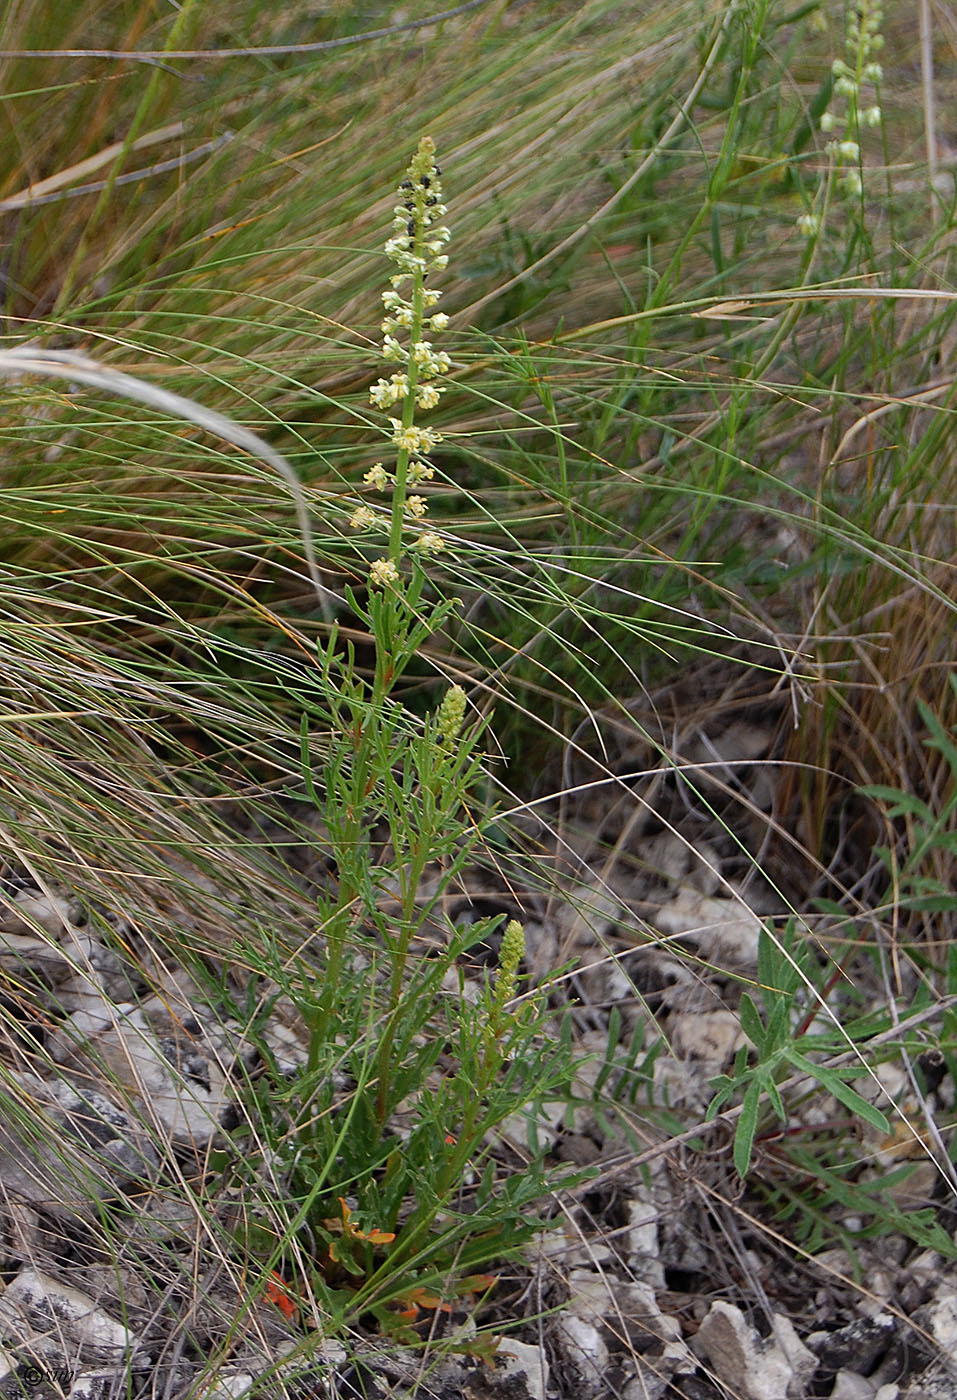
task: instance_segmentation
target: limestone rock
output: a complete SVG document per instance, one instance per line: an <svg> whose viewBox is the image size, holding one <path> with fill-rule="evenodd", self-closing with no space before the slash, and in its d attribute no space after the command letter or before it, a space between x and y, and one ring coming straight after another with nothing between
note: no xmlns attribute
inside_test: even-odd
<svg viewBox="0 0 957 1400"><path fill-rule="evenodd" d="M805 1384L817 1368L817 1359L801 1342L789 1320L779 1315L774 1315L774 1332L764 1340L748 1323L740 1309L719 1299L711 1307L691 1345L695 1354L707 1362L718 1377L741 1400L797 1400L805 1394Z"/></svg>
<svg viewBox="0 0 957 1400"><path fill-rule="evenodd" d="M56 1058L69 1069L108 1081L141 1102L146 1114L163 1137L204 1146L215 1134L229 1105L228 1084L222 1060L197 1018L185 1008L179 1015L157 997L137 1007L129 1004L113 1005L104 1000L96 1011L78 1012L63 1025L51 1047Z"/></svg>

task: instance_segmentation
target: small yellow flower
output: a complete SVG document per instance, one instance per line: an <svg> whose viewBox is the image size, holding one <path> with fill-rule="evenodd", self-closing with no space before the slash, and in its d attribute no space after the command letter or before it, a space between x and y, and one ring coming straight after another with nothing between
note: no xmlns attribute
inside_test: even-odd
<svg viewBox="0 0 957 1400"><path fill-rule="evenodd" d="M381 461L374 464L365 474L363 479L366 484L377 490L386 491L391 484L390 478Z"/></svg>
<svg viewBox="0 0 957 1400"><path fill-rule="evenodd" d="M420 377L424 378L446 373L451 366L450 357L444 352L433 352L428 342L422 342L412 347L412 354L419 368Z"/></svg>
<svg viewBox="0 0 957 1400"><path fill-rule="evenodd" d="M395 310L394 314L384 319L381 324L381 329L384 334L392 334L396 329L412 327L413 322L413 313L411 307L401 306Z"/></svg>
<svg viewBox="0 0 957 1400"><path fill-rule="evenodd" d="M423 453L427 453L433 449L437 444L443 440L441 433L433 429L427 428L422 428L418 430L419 432L419 446L418 450Z"/></svg>
<svg viewBox="0 0 957 1400"><path fill-rule="evenodd" d="M398 571L394 563L388 559L381 558L374 561L370 567L370 584L375 585L383 585L396 582L399 577Z"/></svg>
<svg viewBox="0 0 957 1400"><path fill-rule="evenodd" d="M389 380L379 379L370 391L370 402L375 406L381 408L388 408L407 395L409 388L408 376L403 373L395 373Z"/></svg>
<svg viewBox="0 0 957 1400"><path fill-rule="evenodd" d="M445 544L442 538L437 533L430 531L423 531L414 542L414 547L422 553L437 553L445 548Z"/></svg>
<svg viewBox="0 0 957 1400"><path fill-rule="evenodd" d="M414 425L404 429L400 426L393 434L392 441L400 451L412 453L419 449L419 430Z"/></svg>
<svg viewBox="0 0 957 1400"><path fill-rule="evenodd" d="M417 426L416 411L436 408L445 389L429 382L452 369L449 355L435 350L427 336L447 329L450 319L445 313L432 313L442 293L425 285L429 273L447 266L448 256L441 251L450 239L449 229L441 222L447 214L432 138L423 136L401 182L385 250L396 269L381 297L383 308L381 358L399 365L399 372L379 379L369 392L371 404L381 410L393 409L397 416L390 416L391 439L399 454L394 470L387 472L379 462L365 474L365 484L377 490L394 492L388 558L375 561L369 569L372 585L392 583L400 577L397 566L404 545L403 534L414 535L413 523L424 520L429 505L423 495L407 495L407 490L433 477L434 470L426 455L443 439L439 431ZM436 532L424 531L410 545L423 552L440 550L444 543ZM358 529L377 519L368 507L359 507L353 518Z"/></svg>
<svg viewBox="0 0 957 1400"><path fill-rule="evenodd" d="M410 462L407 473L407 481L411 486L426 480L431 480L434 476L434 467L429 463L421 459L416 459Z"/></svg>
<svg viewBox="0 0 957 1400"><path fill-rule="evenodd" d="M364 505L360 505L354 512L350 520L350 527L357 530L368 529L376 523L376 515L370 508Z"/></svg>

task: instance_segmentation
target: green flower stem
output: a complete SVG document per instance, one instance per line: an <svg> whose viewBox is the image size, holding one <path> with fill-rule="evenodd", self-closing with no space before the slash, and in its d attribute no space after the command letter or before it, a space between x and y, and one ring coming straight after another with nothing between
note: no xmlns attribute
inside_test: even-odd
<svg viewBox="0 0 957 1400"><path fill-rule="evenodd" d="M392 512L388 551L388 557L397 567L403 551L402 541L410 452L400 448L397 453L392 504ZM411 330L411 340L413 345L422 339L424 272L418 268L413 275L413 291L412 295L413 323ZM407 369L409 389L403 405L402 429L414 426L418 377L418 363L410 356ZM421 196L417 195L415 253L420 255L423 238Z"/></svg>

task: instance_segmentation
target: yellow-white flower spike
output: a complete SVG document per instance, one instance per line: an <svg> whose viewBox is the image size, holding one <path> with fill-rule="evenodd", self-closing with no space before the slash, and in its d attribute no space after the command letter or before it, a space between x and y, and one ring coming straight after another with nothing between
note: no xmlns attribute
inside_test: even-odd
<svg viewBox="0 0 957 1400"><path fill-rule="evenodd" d="M437 408L444 390L432 382L452 369L449 355L434 348L431 337L448 329L449 315L433 310L442 294L426 284L430 274L447 266L448 256L442 251L452 235L442 221L446 213L433 139L423 136L401 182L393 212L391 234L384 246L387 255L397 268L381 298L385 313L382 323L382 359L399 366L393 374L379 379L368 392L372 406L381 410L395 409L389 417L390 439L397 452L394 472L387 473L378 465L365 475L366 484L380 490L391 489L393 496L388 558L372 565L370 579L378 584L394 581L384 568L386 562L397 568L406 536L428 512L424 496L407 494L412 486L433 476L433 466L425 458L443 440L439 431L418 426L415 413ZM433 532L423 532L411 543L420 554L440 549L443 541Z"/></svg>

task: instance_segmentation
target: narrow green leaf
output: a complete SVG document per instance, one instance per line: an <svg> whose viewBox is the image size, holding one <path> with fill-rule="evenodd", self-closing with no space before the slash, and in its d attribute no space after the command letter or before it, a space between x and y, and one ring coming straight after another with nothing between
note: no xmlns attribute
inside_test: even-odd
<svg viewBox="0 0 957 1400"><path fill-rule="evenodd" d="M883 785L866 785L857 789L860 794L887 803L888 815L893 818L906 815L910 815L918 817L927 824L932 824L935 818L929 806L914 795Z"/></svg>
<svg viewBox="0 0 957 1400"><path fill-rule="evenodd" d="M741 1114L736 1127L733 1151L734 1164L739 1176L744 1180L750 1168L754 1140L758 1122L762 1085L758 1079L754 1079L749 1085L744 1097Z"/></svg>
<svg viewBox="0 0 957 1400"><path fill-rule="evenodd" d="M787 1058L794 1067L811 1076L853 1113L884 1133L890 1133L890 1125L885 1115L854 1090L850 1086L838 1073L808 1059L798 1051L792 1049L787 1052Z"/></svg>
<svg viewBox="0 0 957 1400"><path fill-rule="evenodd" d="M935 748L944 755L953 773L957 774L957 746L932 709L925 701L918 699L917 704L923 720L930 733L930 737L924 740L925 746Z"/></svg>
<svg viewBox="0 0 957 1400"><path fill-rule="evenodd" d="M733 1080L722 1074L711 1081L711 1087L716 1091L705 1113L705 1123L713 1120L722 1106L726 1103L731 1096L735 1086Z"/></svg>
<svg viewBox="0 0 957 1400"><path fill-rule="evenodd" d="M766 928L762 927L759 934L757 967L758 981L762 988L775 989L779 986L780 953L774 941Z"/></svg>
<svg viewBox="0 0 957 1400"><path fill-rule="evenodd" d="M739 1013L743 1032L754 1045L760 1053L765 1043L765 1028L760 1016L749 994L745 993L741 998Z"/></svg>
<svg viewBox="0 0 957 1400"><path fill-rule="evenodd" d="M769 1054L779 1049L787 1043L790 1033L789 1016L791 1001L791 995L777 997L768 1021L765 1053Z"/></svg>
<svg viewBox="0 0 957 1400"><path fill-rule="evenodd" d="M769 1079L766 1085L769 1100L777 1116L782 1123L786 1123L788 1116L777 1085L774 1081Z"/></svg>

